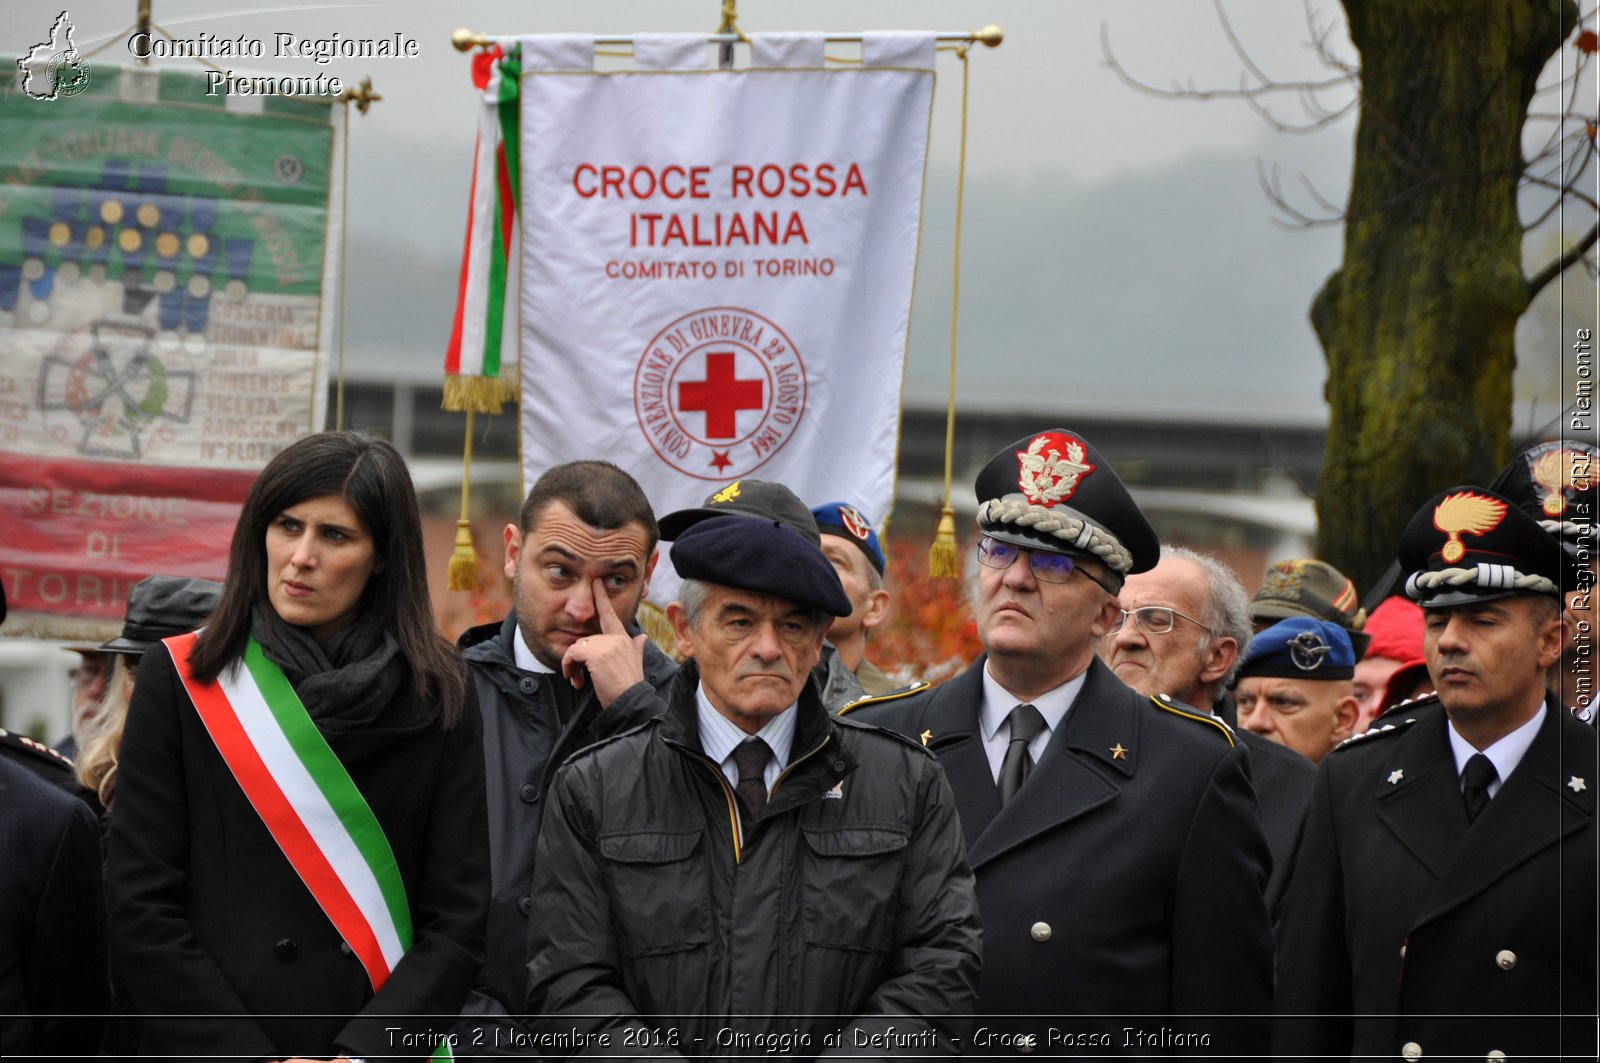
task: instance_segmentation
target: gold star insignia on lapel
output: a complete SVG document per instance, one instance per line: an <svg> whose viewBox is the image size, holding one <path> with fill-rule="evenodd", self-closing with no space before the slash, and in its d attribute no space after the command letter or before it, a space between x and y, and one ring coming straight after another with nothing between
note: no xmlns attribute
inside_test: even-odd
<svg viewBox="0 0 1600 1063"><path fill-rule="evenodd" d="M1115 760L1121 760L1126 759L1127 750L1119 743L1109 749Z"/></svg>
<svg viewBox="0 0 1600 1063"><path fill-rule="evenodd" d="M1586 789L1586 784L1584 779L1575 775L1571 777L1566 785L1576 793L1580 792Z"/></svg>
<svg viewBox="0 0 1600 1063"><path fill-rule="evenodd" d="M1387 780L1390 785L1395 785L1401 782L1404 776L1404 769L1396 769L1388 775Z"/></svg>
<svg viewBox="0 0 1600 1063"><path fill-rule="evenodd" d="M922 744L925 748L933 736L931 730L924 730L919 736Z"/></svg>

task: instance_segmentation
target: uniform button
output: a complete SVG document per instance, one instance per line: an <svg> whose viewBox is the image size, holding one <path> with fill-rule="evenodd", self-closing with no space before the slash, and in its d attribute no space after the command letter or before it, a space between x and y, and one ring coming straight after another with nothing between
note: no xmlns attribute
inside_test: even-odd
<svg viewBox="0 0 1600 1063"><path fill-rule="evenodd" d="M832 767L834 771L843 771L846 766L844 760L837 760L833 763Z"/></svg>
<svg viewBox="0 0 1600 1063"><path fill-rule="evenodd" d="M523 695L532 695L537 690L537 682L532 676L524 676L518 679L518 688Z"/></svg>
<svg viewBox="0 0 1600 1063"><path fill-rule="evenodd" d="M1026 1035L1019 1038L1016 1045L1017 1052L1021 1054L1030 1054L1035 1050L1036 1042L1034 1035Z"/></svg>
<svg viewBox="0 0 1600 1063"><path fill-rule="evenodd" d="M1407 945L1403 943L1400 949L1400 956L1403 960L1405 958L1407 950Z"/></svg>
<svg viewBox="0 0 1600 1063"><path fill-rule="evenodd" d="M1486 1054L1486 1063L1503 1063L1507 1058L1506 1054L1502 1051L1498 1050L1492 1050Z"/></svg>
<svg viewBox="0 0 1600 1063"><path fill-rule="evenodd" d="M539 798L538 787L532 783L523 783L519 790L519 794L522 800L526 803L532 804L537 802Z"/></svg>
<svg viewBox="0 0 1600 1063"><path fill-rule="evenodd" d="M1415 1061L1421 1059L1423 1054L1422 1047L1417 1042L1407 1042L1401 1049L1402 1058L1408 1061Z"/></svg>
<svg viewBox="0 0 1600 1063"><path fill-rule="evenodd" d="M1495 957L1495 961L1498 967L1503 970L1508 971L1512 970L1517 964L1517 956L1512 950L1500 950Z"/></svg>
<svg viewBox="0 0 1600 1063"><path fill-rule="evenodd" d="M292 962L298 957L298 946L294 940L286 938L278 941L274 947L275 956L281 962L287 963Z"/></svg>
<svg viewBox="0 0 1600 1063"><path fill-rule="evenodd" d="M1030 929L1030 934L1033 939L1038 942L1045 942L1051 937L1052 929L1048 923L1041 921L1033 924Z"/></svg>
<svg viewBox="0 0 1600 1063"><path fill-rule="evenodd" d="M518 908L521 914L526 916L530 913L532 905L531 896L525 895L518 899Z"/></svg>
<svg viewBox="0 0 1600 1063"><path fill-rule="evenodd" d="M339 947L340 952L347 960L355 960L356 956L352 947L345 941L341 941Z"/></svg>

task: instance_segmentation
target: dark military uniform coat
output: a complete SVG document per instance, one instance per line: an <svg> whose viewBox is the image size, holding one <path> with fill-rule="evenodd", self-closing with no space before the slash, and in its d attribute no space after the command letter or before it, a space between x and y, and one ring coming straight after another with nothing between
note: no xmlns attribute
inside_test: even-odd
<svg viewBox="0 0 1600 1063"><path fill-rule="evenodd" d="M1091 664L1082 689L1020 793L1002 809L979 728L984 657L942 687L900 699L860 705L849 716L917 737L939 758L953 787L974 871L985 936L977 1037L967 1050L987 1054L1016 1048L1011 1037L1032 1032L1035 1051L1080 1051L1090 1046L1050 1040L1049 1030L1110 1035L1112 1048L1149 1054L1200 1052L1226 1056L1264 1053L1267 1035L1263 1019L1173 1019L1185 1015L1266 1015L1271 1005L1272 942L1263 895L1270 862L1249 777L1247 753L1226 727L1186 707L1138 696L1097 659ZM1177 1044L1160 1030L1178 1034L1210 1033L1210 1046ZM1125 1047L1129 1026L1153 1033L1153 1040Z"/></svg>
<svg viewBox="0 0 1600 1063"><path fill-rule="evenodd" d="M1283 1055L1496 1059L1595 1055L1596 957L1596 862L1595 795L1600 786L1595 732L1548 700L1546 719L1523 759L1482 813L1469 827L1441 704L1432 696L1390 710L1373 730L1338 747L1322 763L1299 857L1284 904L1279 971L1280 1018L1273 1046Z"/></svg>
<svg viewBox="0 0 1600 1063"><path fill-rule="evenodd" d="M105 918L96 817L84 804L7 758L0 755L0 1057L93 1057L100 1048L100 1036L110 995L105 948Z"/></svg>

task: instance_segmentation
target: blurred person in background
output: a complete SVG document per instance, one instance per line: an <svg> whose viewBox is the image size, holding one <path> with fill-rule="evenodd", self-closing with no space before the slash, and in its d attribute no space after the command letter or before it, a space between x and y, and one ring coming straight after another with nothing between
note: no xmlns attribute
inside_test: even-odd
<svg viewBox="0 0 1600 1063"><path fill-rule="evenodd" d="M98 647L99 654L115 662L99 707L89 718L83 733L83 748L74 766L80 784L96 793L104 809L111 809L115 790L119 748L139 663L144 654L162 639L198 629L214 609L221 592L221 583L196 577L153 575L136 584L129 595L123 628L118 636Z"/></svg>

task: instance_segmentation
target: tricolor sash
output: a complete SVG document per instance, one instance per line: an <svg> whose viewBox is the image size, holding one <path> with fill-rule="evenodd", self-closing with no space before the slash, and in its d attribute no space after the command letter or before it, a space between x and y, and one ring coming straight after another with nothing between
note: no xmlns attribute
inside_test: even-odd
<svg viewBox="0 0 1600 1063"><path fill-rule="evenodd" d="M251 636L239 667L225 669L213 683L195 679L189 661L197 636L192 633L164 639L187 692L222 757L270 833L331 922L365 967L374 991L379 990L414 938L405 889L391 848L373 812L309 716L281 668L266 658L258 642Z"/></svg>

